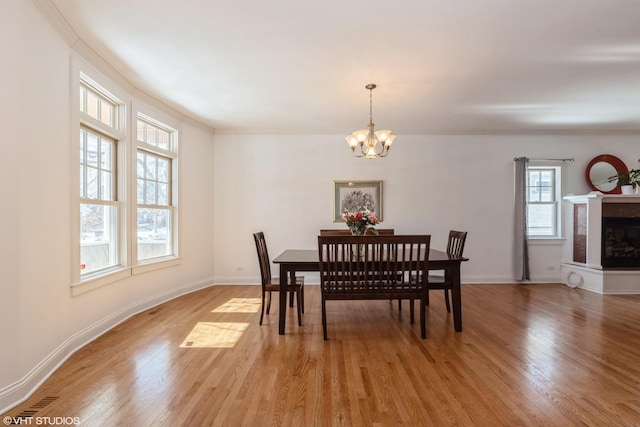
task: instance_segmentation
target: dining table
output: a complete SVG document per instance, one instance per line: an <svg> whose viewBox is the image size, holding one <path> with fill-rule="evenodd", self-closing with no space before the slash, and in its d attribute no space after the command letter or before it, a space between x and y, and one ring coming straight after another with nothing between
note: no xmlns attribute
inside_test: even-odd
<svg viewBox="0 0 640 427"><path fill-rule="evenodd" d="M273 259L273 263L279 265L279 334L284 336L286 325L287 289L288 278L295 280L296 272L314 272L320 270L318 249L286 249ZM428 260L428 270L444 270L446 278L450 278L452 284L451 295L451 302L454 320L454 329L458 332L462 331L462 318L460 273L461 263L468 260L468 258L451 254L445 251L430 248Z"/></svg>

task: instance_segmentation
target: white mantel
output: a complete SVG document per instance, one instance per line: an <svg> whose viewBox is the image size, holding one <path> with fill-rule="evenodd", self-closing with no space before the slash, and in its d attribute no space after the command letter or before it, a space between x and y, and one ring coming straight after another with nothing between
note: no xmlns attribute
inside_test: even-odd
<svg viewBox="0 0 640 427"><path fill-rule="evenodd" d="M581 287L587 290L603 294L640 294L640 270L607 270L602 268L602 220L603 204L616 203L640 203L640 194L623 195L617 194L610 195L597 192L593 192L585 195L567 195L563 199L575 205L582 204L586 206L586 262L576 262L572 253L572 260L561 264L561 274L563 283L573 287ZM572 248L574 248L574 224L571 224L569 241Z"/></svg>

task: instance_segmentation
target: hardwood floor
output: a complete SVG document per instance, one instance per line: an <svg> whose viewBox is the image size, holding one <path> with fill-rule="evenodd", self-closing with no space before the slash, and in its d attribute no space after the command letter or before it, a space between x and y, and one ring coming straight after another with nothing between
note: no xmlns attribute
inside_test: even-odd
<svg viewBox="0 0 640 427"><path fill-rule="evenodd" d="M236 301L228 311L212 312L233 298L260 298L259 286L215 286L174 300L133 317L77 352L26 401L3 416L74 417L83 426L200 426L211 425L246 426L286 425L307 426L446 426L451 425L508 426L640 426L640 296L603 296L558 285L539 285L463 285L463 332L454 333L452 316L446 313L441 291L432 292L427 317L427 340L420 339L419 323L410 324L407 304L400 313L397 304L386 301L328 301L327 310L329 341L322 340L319 287L306 285L304 326L297 326L294 310L288 309L287 335L278 336L277 300L262 326L258 326L259 312L242 313L243 308L260 307L253 301ZM223 348L206 347L230 342L235 346Z"/></svg>

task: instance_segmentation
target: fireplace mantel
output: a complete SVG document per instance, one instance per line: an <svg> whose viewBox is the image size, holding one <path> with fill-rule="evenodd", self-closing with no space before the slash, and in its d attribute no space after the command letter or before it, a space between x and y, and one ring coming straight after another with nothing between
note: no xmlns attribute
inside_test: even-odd
<svg viewBox="0 0 640 427"><path fill-rule="evenodd" d="M570 194L562 198L573 203L585 203L589 200L595 199L599 199L606 203L636 203L640 202L640 194L631 194L627 195L619 194L605 194L596 191L583 195L576 195Z"/></svg>
<svg viewBox="0 0 640 427"><path fill-rule="evenodd" d="M640 194L626 195L606 195L599 192L593 192L585 195L568 195L563 199L573 204L573 224L569 229L571 233L570 239L572 251L572 260L562 264L561 271L564 283L572 286L578 283L586 289L601 293L640 293L640 263L621 266L615 265L609 252L606 252L607 245L603 245L604 234L603 227L611 234L610 220L631 224L632 232L637 239L640 228ZM635 247L640 246L636 240Z"/></svg>

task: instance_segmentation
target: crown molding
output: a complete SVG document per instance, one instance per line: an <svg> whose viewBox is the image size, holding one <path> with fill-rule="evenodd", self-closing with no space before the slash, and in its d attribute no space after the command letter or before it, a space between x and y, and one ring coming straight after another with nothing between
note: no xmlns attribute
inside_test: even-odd
<svg viewBox="0 0 640 427"><path fill-rule="evenodd" d="M146 102L159 108L183 121L208 132L215 133L215 128L203 121L197 119L190 115L188 111L182 111L141 90L134 85L83 40L78 35L51 0L31 0L40 12L45 18L54 28L71 49L92 65L109 77L124 90Z"/></svg>

